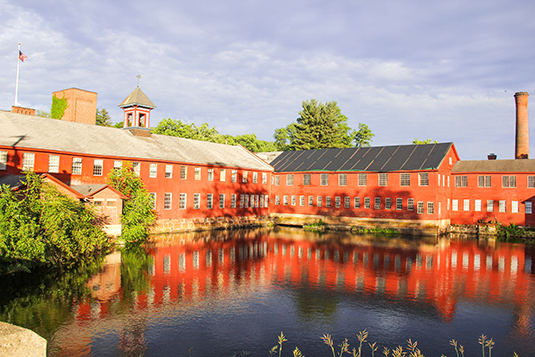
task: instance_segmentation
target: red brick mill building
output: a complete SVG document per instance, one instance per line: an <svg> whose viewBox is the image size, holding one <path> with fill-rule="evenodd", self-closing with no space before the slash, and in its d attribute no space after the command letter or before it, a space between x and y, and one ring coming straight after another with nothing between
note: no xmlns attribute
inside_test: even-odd
<svg viewBox="0 0 535 357"><path fill-rule="evenodd" d="M212 228L273 221L280 224L300 225L321 220L330 225L344 228L382 226L409 233L436 234L450 225L497 221L503 224L534 225L533 204L535 200L535 161L529 159L529 141L527 133L527 93L517 92L517 134L517 160L495 160L461 161L453 143L296 151L279 153L269 164L242 147L225 145L154 134L149 131L151 110L156 107L138 87L120 105L124 111L124 129L95 126L93 106L96 112L96 94L72 88L64 91L73 110L64 121L17 113L25 108L14 107L12 112L0 110L0 182L27 169L49 175L68 185L104 185L109 172L129 161L154 197L158 219L157 232ZM98 202L107 207L109 197ZM61 90L55 95L61 97Z"/></svg>

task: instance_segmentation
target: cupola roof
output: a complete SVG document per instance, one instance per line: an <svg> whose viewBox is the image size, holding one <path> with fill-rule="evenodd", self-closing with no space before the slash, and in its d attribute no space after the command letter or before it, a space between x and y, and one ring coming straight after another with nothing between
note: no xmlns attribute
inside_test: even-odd
<svg viewBox="0 0 535 357"><path fill-rule="evenodd" d="M153 109L157 107L154 104L138 86L134 91L130 93L131 94L118 105L122 108L136 105Z"/></svg>

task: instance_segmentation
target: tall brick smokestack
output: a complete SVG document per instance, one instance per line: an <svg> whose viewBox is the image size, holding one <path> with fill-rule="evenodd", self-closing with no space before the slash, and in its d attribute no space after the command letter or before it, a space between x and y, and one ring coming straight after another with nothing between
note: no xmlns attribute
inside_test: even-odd
<svg viewBox="0 0 535 357"><path fill-rule="evenodd" d="M529 134L528 111L527 107L529 94L526 92L518 92L514 94L516 105L516 131L515 154L515 159L529 159Z"/></svg>

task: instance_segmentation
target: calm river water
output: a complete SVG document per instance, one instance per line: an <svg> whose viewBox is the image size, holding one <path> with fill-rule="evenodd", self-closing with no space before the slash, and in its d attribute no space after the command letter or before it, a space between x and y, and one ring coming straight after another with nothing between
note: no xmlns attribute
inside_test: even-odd
<svg viewBox="0 0 535 357"><path fill-rule="evenodd" d="M351 349L358 346L357 334L365 329L369 332L368 341L379 346L375 356L383 356L383 347L407 346L407 339L415 340L425 356L457 355L449 340L455 339L464 346L465 356L482 356L478 338L482 333L495 341L492 356L513 356L513 350L523 357L535 355L535 248L527 245L471 241L430 240L366 237L340 233L319 234L288 229L200 233L158 237L158 242L137 253L109 255L103 267L90 266L65 275L5 280L0 283L0 320L30 328L48 339L50 356L235 356L268 356L282 330L288 341L283 344L283 356L291 356L296 345L306 357L333 355L321 338L322 334L331 334L336 347L347 337ZM364 344L362 356L371 356L370 345Z"/></svg>

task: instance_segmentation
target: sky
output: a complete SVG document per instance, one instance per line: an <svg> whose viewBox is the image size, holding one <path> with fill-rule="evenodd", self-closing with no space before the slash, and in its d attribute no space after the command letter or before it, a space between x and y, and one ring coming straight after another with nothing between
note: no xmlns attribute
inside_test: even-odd
<svg viewBox="0 0 535 357"><path fill-rule="evenodd" d="M274 130L295 122L304 100L316 99L321 102L336 101L352 129L365 122L375 135L371 146L410 144L415 138L454 143L462 160L484 159L492 151L501 159L514 159L515 115L514 92L524 91L535 94L535 0L481 0L381 0L373 1L351 0L256 0L142 1L0 0L0 109L9 110L14 105L18 42L27 60L20 64L19 105L50 112L52 92L74 87L98 93L98 108L107 108L114 122L122 121L122 111L118 106L135 88L140 74L139 86L157 107L151 114L151 127L165 117L199 125L206 122L223 134L237 135L255 133L259 139L273 141ZM535 159L535 123L531 123L531 152Z"/></svg>

